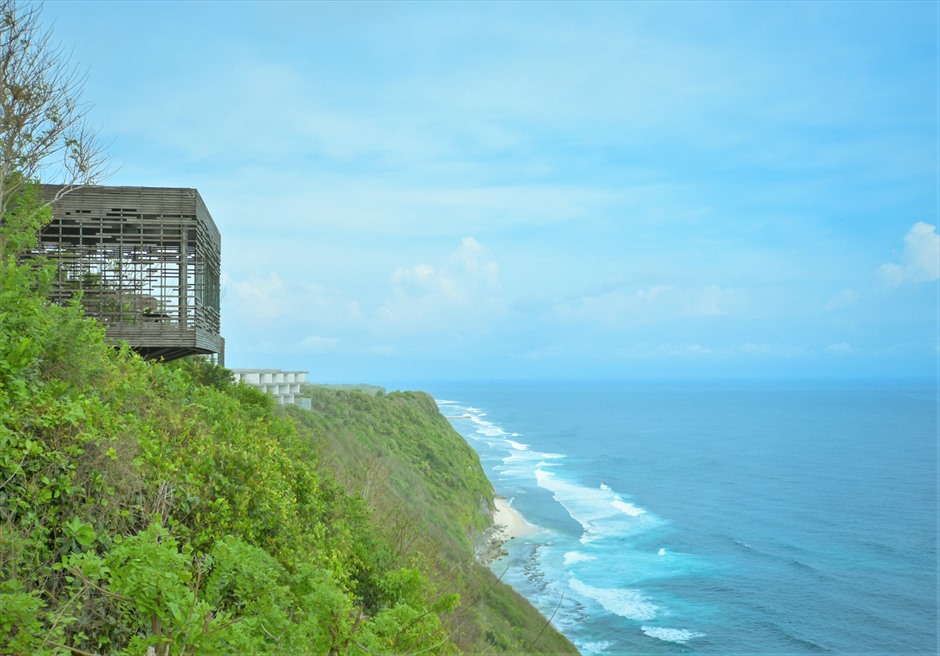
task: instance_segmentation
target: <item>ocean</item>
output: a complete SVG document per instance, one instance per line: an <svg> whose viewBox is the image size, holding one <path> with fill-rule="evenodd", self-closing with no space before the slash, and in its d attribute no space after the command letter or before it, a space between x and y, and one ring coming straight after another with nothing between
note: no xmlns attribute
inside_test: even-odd
<svg viewBox="0 0 940 656"><path fill-rule="evenodd" d="M539 530L535 534L508 542L508 555L491 564L494 571L531 602L586 655L653 654L938 654L938 391L935 382L746 382L620 383L451 383L426 385L453 426L476 449L495 490Z"/></svg>

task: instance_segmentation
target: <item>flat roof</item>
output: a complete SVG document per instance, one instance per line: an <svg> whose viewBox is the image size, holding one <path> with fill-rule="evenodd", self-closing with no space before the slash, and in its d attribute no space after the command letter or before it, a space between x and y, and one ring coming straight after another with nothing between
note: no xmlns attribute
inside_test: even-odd
<svg viewBox="0 0 940 656"><path fill-rule="evenodd" d="M235 373L305 373L303 374L309 373L309 371L299 370L288 370L265 368L233 368L229 370Z"/></svg>

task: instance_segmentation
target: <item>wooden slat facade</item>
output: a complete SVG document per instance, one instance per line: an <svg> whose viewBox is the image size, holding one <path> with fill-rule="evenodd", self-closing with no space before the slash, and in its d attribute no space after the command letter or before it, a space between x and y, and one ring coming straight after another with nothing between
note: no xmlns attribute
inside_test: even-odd
<svg viewBox="0 0 940 656"><path fill-rule="evenodd" d="M108 338L115 342L124 341L146 357L161 357L168 360L195 354L224 354L224 342L220 334L220 278L221 236L197 189L183 188L89 186L69 191L53 204L53 221L43 230L38 254L56 263L58 271L53 299L63 303L81 289L85 313L104 324ZM42 185L46 199L53 200L62 187Z"/></svg>

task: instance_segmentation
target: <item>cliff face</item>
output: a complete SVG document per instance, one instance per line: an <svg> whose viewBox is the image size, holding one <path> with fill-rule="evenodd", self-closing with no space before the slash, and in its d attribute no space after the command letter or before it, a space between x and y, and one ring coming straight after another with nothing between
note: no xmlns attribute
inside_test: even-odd
<svg viewBox="0 0 940 656"><path fill-rule="evenodd" d="M476 560L476 552L486 530L492 523L493 491L476 454L439 411L433 399L425 393L343 389L307 386L303 394L312 398L312 411L290 408L289 413L315 439L319 455L352 496L363 497L376 524L395 548L400 558L422 568L438 588L460 593L460 604L444 618L453 642L465 653L546 654L578 653L572 644L551 627L533 607Z"/></svg>
<svg viewBox="0 0 940 656"><path fill-rule="evenodd" d="M231 381L229 372L197 359L159 365L106 344L102 327L82 317L80 303L64 307L46 302L51 275L40 267L18 265L10 227L3 223L0 238L0 653L66 654L85 653L227 654L232 653L343 654L417 653L574 651L550 629L534 640L545 621L473 561L471 540L487 524L492 492L473 451L451 429L428 396L420 394L369 395L359 392L315 394L317 412L283 411L270 398Z"/></svg>

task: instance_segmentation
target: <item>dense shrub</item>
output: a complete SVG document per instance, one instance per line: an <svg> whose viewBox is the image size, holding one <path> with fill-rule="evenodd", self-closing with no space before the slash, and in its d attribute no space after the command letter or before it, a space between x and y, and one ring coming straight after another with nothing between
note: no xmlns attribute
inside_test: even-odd
<svg viewBox="0 0 940 656"><path fill-rule="evenodd" d="M271 397L232 381L230 372L199 357L167 364L143 360L130 349L109 346L99 325L83 317L79 300L60 307L45 298L54 272L35 259L23 260L47 214L34 187L27 187L0 222L0 654L261 654L449 654L461 649L476 653L575 653L572 645L546 626L535 610L474 561L473 542L488 524L493 492L472 449L453 431L427 394L313 390L313 411L279 409Z"/></svg>
<svg viewBox="0 0 940 656"><path fill-rule="evenodd" d="M0 597L0 653L68 653L73 651L141 654L151 647L157 653L448 653L455 650L439 618L453 606L452 596L439 594L420 572L404 564L374 528L362 499L348 495L320 465L310 440L289 417L279 416L270 398L231 382L226 371L203 361L168 365L143 361L130 350L109 347L99 326L83 317L79 302L63 307L45 301L51 273L37 261L20 261L44 215L33 189L4 219L0 234Z"/></svg>
<svg viewBox="0 0 940 656"><path fill-rule="evenodd" d="M476 453L445 419L430 396L419 392L394 392L386 394L378 390L307 386L303 393L311 397L311 412L291 407L290 414L315 438L321 458L351 494L364 498L375 524L399 559L419 564L440 589L460 591L461 597L453 613L445 616L451 638L465 653L568 654L577 652L571 643L546 624L546 620L528 602L496 578L490 570L476 561L475 550L491 520L492 486L486 478Z"/></svg>

